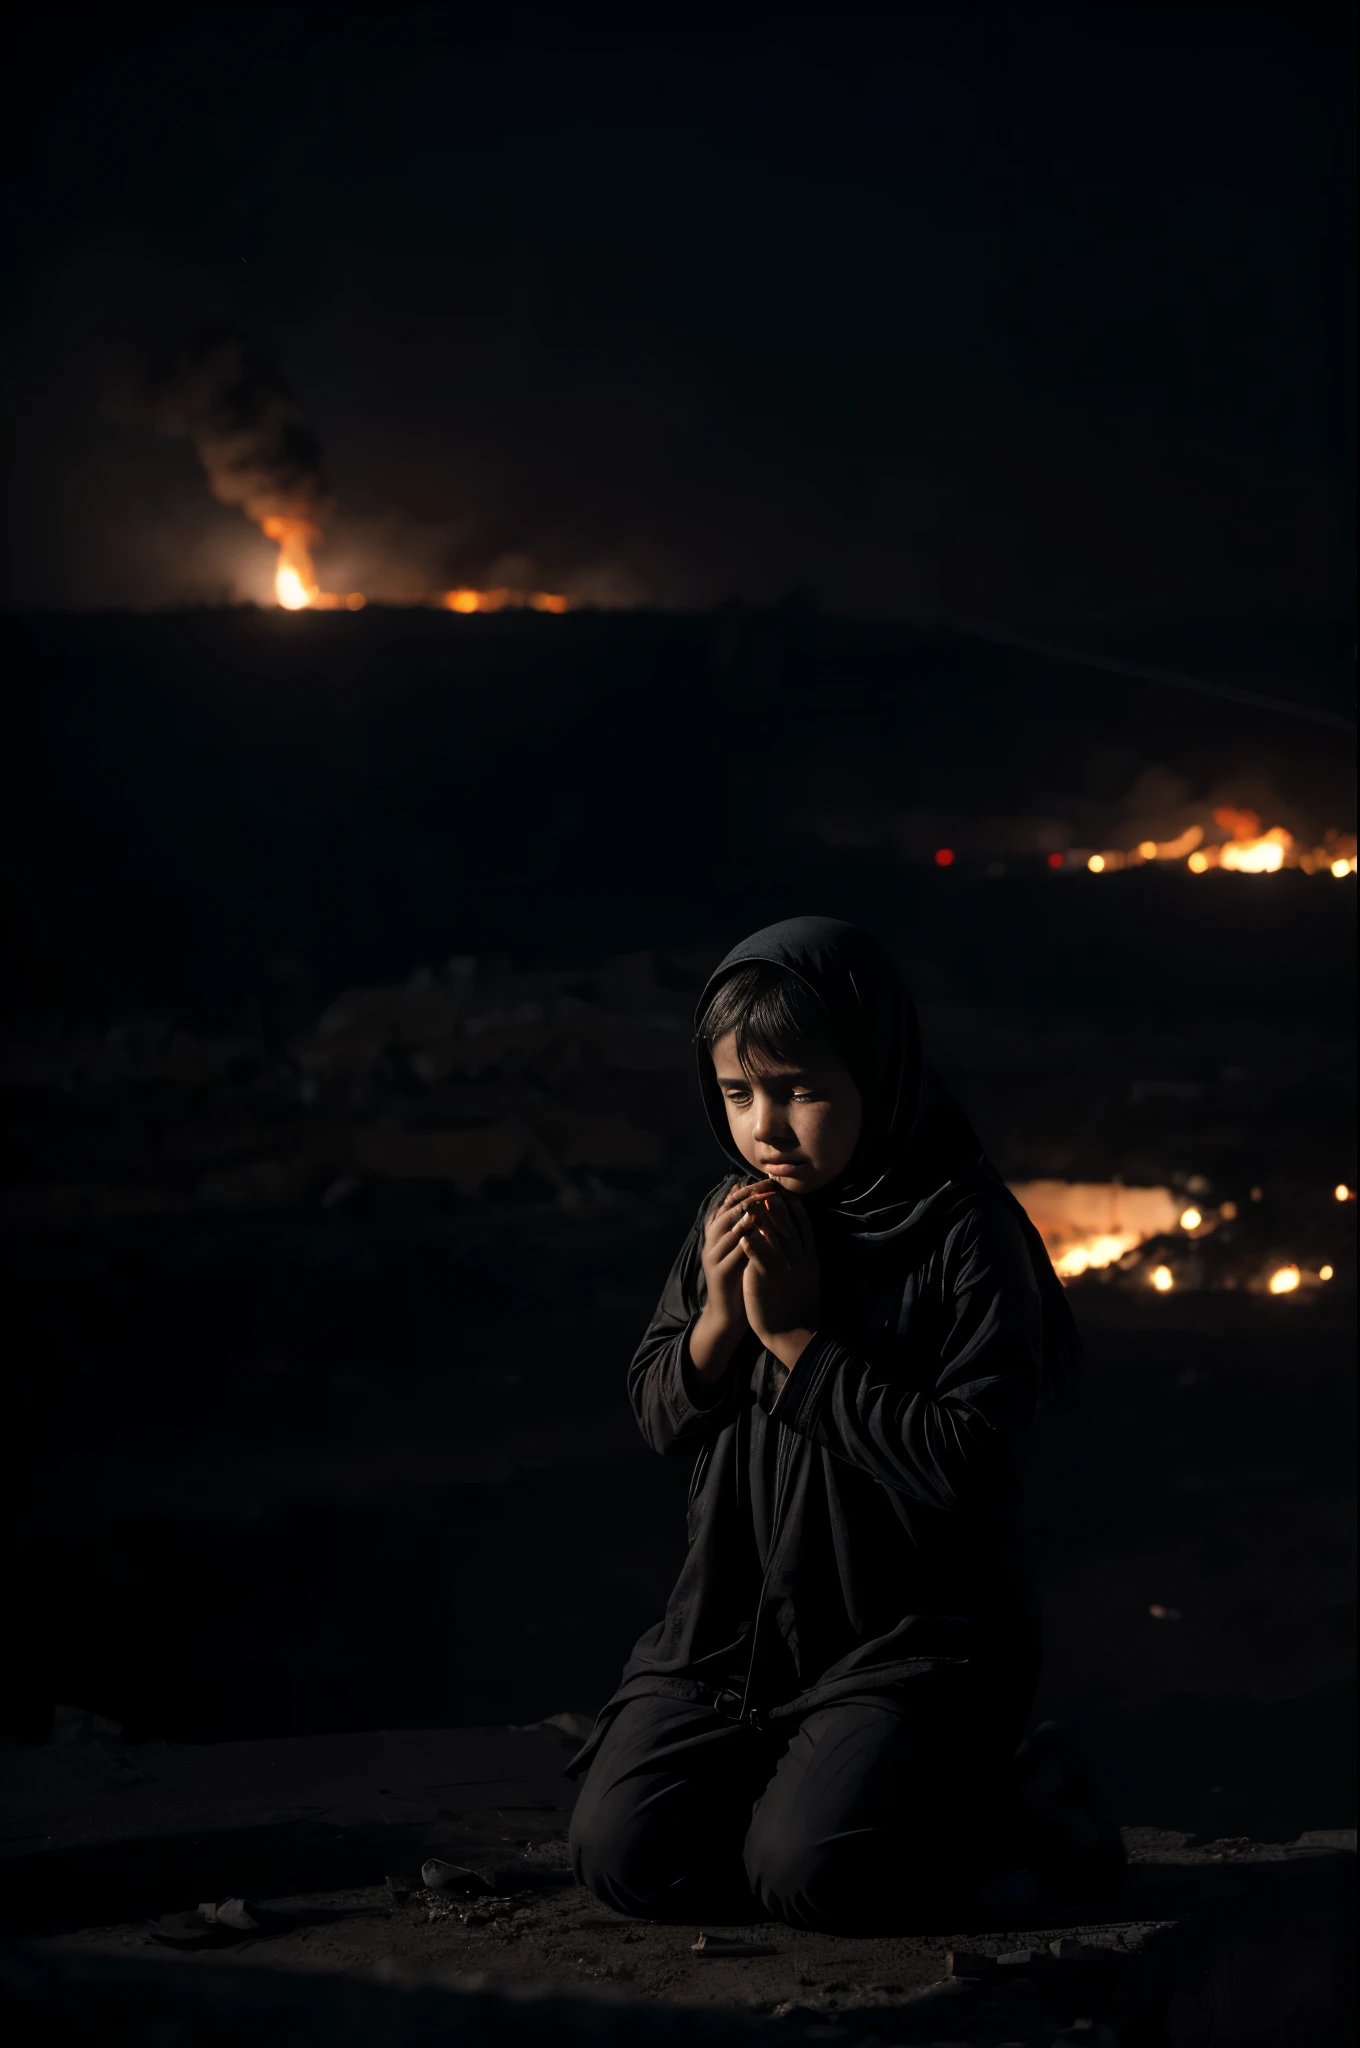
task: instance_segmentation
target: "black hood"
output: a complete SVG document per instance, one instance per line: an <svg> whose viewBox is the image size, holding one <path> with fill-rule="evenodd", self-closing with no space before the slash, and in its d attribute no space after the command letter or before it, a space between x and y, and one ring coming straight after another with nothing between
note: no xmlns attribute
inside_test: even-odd
<svg viewBox="0 0 1360 2048"><path fill-rule="evenodd" d="M734 973L760 963L782 969L801 980L818 997L830 1020L833 1043L857 1081L863 1103L862 1133L851 1163L835 1182L805 1200L818 1222L864 1243L879 1243L921 1226L964 1184L994 1191L1013 1209L1024 1228L1045 1304L1046 1374L1054 1391L1068 1390L1080 1352L1069 1303L1042 1240L990 1161L960 1104L924 1061L916 1006L892 958L867 934L845 921L822 917L798 917L763 928L736 945L708 978L695 1015L697 1070L702 1098L713 1133L734 1170L746 1175L754 1171L733 1145L724 1104L700 1025L718 987Z"/></svg>

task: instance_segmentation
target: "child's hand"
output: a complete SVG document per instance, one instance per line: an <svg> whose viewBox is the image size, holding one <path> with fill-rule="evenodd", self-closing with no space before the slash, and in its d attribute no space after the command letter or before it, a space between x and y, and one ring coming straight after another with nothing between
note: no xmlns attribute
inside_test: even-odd
<svg viewBox="0 0 1360 2048"><path fill-rule="evenodd" d="M799 1200L787 1197L777 1186L740 1239L745 1265L742 1284L747 1320L760 1342L786 1365L792 1365L816 1329L820 1306L820 1269L811 1223Z"/></svg>
<svg viewBox="0 0 1360 2048"><path fill-rule="evenodd" d="M701 1257L707 1292L707 1317L714 1330L746 1332L748 1324L743 1285L746 1262L742 1247L743 1235L764 1212L761 1205L775 1189L775 1182L765 1180L737 1186L712 1209L706 1224Z"/></svg>

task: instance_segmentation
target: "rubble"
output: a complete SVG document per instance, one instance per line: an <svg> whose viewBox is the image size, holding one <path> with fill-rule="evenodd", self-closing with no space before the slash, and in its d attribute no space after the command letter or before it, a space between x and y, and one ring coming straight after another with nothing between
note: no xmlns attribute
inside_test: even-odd
<svg viewBox="0 0 1360 2048"><path fill-rule="evenodd" d="M0 1047L14 1132L8 1181L0 1181L0 1221L50 1227L149 1217L426 1215L487 1206L607 1219L648 1204L683 1208L713 1176L712 1147L693 1089L692 1005L711 961L703 956L633 953L583 967L536 969L460 954L391 985L351 987L308 1015L300 999L289 1004L285 1031L271 1012L230 1034L215 1020L139 1013L106 1025L12 1035ZM1295 1073L1279 1047L1238 1036L1241 1065L1190 1057L1183 1042L1066 1034L1060 1043L1018 1013L925 1000L927 1041L948 1051L965 1096L1001 1164L1032 1162L1039 1176L1013 1182L1068 1284L1167 1295L1224 1290L1266 1294L1294 1313L1352 1281L1353 1250L1334 1174L1266 1194L1258 1172L1231 1166L1231 1149L1282 1091L1340 1085L1326 1050L1306 1053L1319 1067ZM1084 1177L1070 1135L1097 1114L1111 1126L1085 1155L1117 1178ZM1202 1124L1201 1171L1169 1170ZM928 962L909 969L929 998ZM1055 1058L1068 1076L1050 1103Z"/></svg>
<svg viewBox="0 0 1360 2048"><path fill-rule="evenodd" d="M351 988L281 1043L263 1027L233 1038L168 1015L117 1020L101 1033L87 1029L12 1040L0 1049L7 1081L34 1127L33 1168L0 1192L10 1222L60 1223L131 1214L353 1209L417 1188L455 1205L502 1200L547 1204L577 1215L608 1211L620 1194L642 1195L685 1166L701 1141L691 1082L690 1010L702 973L697 964L663 987L652 955L640 953L587 969L513 972L504 961L454 956L439 970L424 969L399 986Z"/></svg>

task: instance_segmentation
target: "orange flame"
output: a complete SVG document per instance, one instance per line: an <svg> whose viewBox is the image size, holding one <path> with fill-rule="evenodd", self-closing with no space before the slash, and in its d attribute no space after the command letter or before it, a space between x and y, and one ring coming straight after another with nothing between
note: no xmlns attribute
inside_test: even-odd
<svg viewBox="0 0 1360 2048"><path fill-rule="evenodd" d="M316 579L311 550L321 537L320 529L309 520L283 515L269 515L261 522L263 533L280 546L274 581L275 600L283 609L294 611L308 608L322 610L345 609L356 611L364 607L366 599L360 592L341 594L321 590Z"/></svg>
<svg viewBox="0 0 1360 2048"><path fill-rule="evenodd" d="M279 515L265 516L261 523L264 535L278 544L279 553L274 582L276 602L286 610L299 610L314 604L319 594L310 549L320 538L320 531L310 521Z"/></svg>
<svg viewBox="0 0 1360 2048"><path fill-rule="evenodd" d="M318 584L311 550L321 539L321 529L311 520L293 515L267 515L260 521L263 533L279 546L274 582L275 601L285 610L361 610L368 600L358 591L345 594L323 591ZM404 601L420 605L436 605L460 614L489 613L507 609L525 608L558 616L571 610L571 600L565 594L504 588L484 590L461 588L442 592L414 594Z"/></svg>
<svg viewBox="0 0 1360 2048"><path fill-rule="evenodd" d="M537 592L530 593L506 588L483 590L460 588L440 593L436 601L449 610L462 614L489 613L508 608L528 608L557 615L565 614L570 608L570 598L557 593Z"/></svg>

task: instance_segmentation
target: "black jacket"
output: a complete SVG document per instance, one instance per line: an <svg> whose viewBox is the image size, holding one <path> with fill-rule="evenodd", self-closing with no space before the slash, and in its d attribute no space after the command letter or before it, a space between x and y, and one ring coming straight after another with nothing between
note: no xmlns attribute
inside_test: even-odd
<svg viewBox="0 0 1360 2048"><path fill-rule="evenodd" d="M716 1389L700 1387L688 1358L688 1335L706 1300L700 1253L706 1215L731 1174L702 1203L627 1374L630 1399L646 1442L660 1454L693 1457L688 1554L661 1621L640 1638L590 1740L568 1768L585 1769L617 1704L639 1694L667 1694L763 1724L858 1694L890 1692L938 1663L966 1663L1001 1683L1031 1685L1039 1662L1039 1620L1019 1523L1025 1443L1045 1382L1045 1341L1065 1342L1071 1324L1053 1312L1051 1268L1023 1214L962 1124L969 1140L945 1180L913 1196L902 1173L873 1180L874 1202L895 1198L888 1228L858 1229L836 1204L808 1200L823 1274L819 1328L790 1373L748 1334Z"/></svg>

